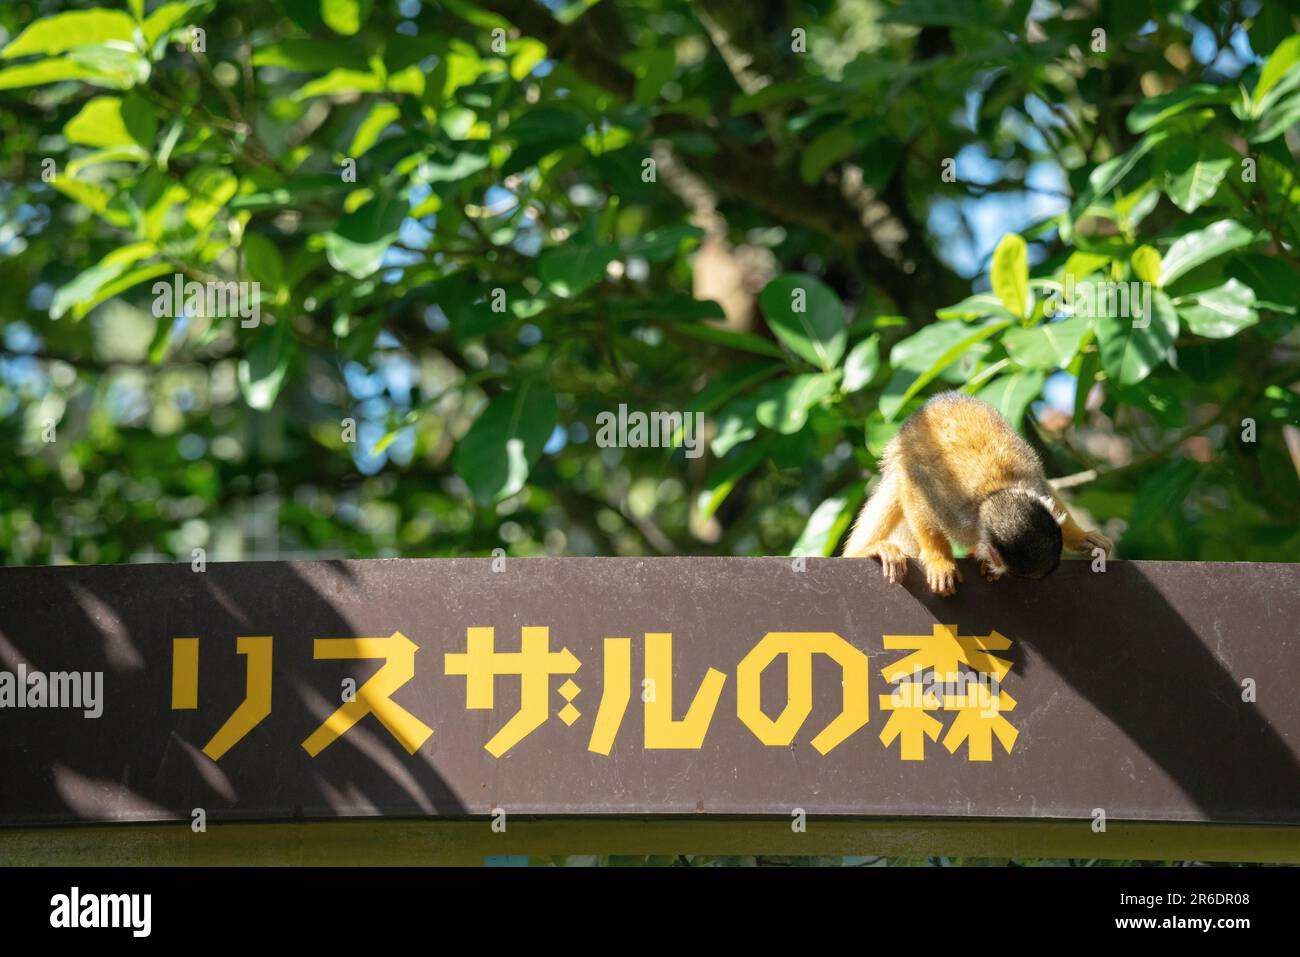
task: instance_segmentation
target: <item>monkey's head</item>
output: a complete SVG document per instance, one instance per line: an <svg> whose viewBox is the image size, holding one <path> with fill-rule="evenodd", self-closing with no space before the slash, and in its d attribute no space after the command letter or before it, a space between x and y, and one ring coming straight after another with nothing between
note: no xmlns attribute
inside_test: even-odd
<svg viewBox="0 0 1300 957"><path fill-rule="evenodd" d="M1065 516L1057 516L1051 498L1023 488L1008 488L996 491L987 496L979 507L980 539L975 551L976 558L989 567L996 576L1006 572L1016 576L1038 579L1052 572L1059 564L1063 542L1061 528Z"/></svg>

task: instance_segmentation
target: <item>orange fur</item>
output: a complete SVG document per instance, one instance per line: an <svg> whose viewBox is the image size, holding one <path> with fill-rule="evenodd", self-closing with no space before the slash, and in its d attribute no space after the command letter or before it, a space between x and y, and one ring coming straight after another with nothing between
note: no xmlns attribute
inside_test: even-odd
<svg viewBox="0 0 1300 957"><path fill-rule="evenodd" d="M1098 532L1086 532L1075 523L1046 481L1038 455L993 407L968 395L950 392L937 395L907 420L883 452L881 481L859 514L842 554L847 557L874 557L881 560L887 579L900 582L905 572L904 556L920 560L932 589L941 594L951 594L960 575L952 558L952 540L972 552L979 543L979 506L986 496L999 489L1020 488L1055 506L1055 512L1062 517L1062 536L1066 546L1077 551L1096 545L1109 549L1110 543Z"/></svg>

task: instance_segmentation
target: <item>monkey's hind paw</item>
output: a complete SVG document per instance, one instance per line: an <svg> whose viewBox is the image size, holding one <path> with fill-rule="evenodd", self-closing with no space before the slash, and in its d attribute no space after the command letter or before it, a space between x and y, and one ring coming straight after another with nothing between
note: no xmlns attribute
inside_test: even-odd
<svg viewBox="0 0 1300 957"><path fill-rule="evenodd" d="M989 561L981 561L979 564L980 572L983 578L990 583L998 581L1005 573L1005 568Z"/></svg>
<svg viewBox="0 0 1300 957"><path fill-rule="evenodd" d="M963 580L960 571L955 564L926 565L926 571L927 583L934 594L942 596L950 596L955 594L957 583Z"/></svg>
<svg viewBox="0 0 1300 957"><path fill-rule="evenodd" d="M875 558L880 561L883 577L889 582L896 585L901 584L906 577L908 565L906 556L898 546L888 542L877 542L866 546L862 553L864 557Z"/></svg>

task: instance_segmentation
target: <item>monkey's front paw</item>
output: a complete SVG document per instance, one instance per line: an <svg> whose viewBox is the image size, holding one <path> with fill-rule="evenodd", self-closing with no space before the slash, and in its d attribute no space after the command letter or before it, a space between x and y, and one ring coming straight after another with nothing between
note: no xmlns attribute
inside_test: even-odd
<svg viewBox="0 0 1300 957"><path fill-rule="evenodd" d="M881 562L882 574L885 579L892 584L901 584L907 575L907 557L898 546L888 542L879 542L867 546L863 553L864 557L876 558Z"/></svg>
<svg viewBox="0 0 1300 957"><path fill-rule="evenodd" d="M926 571L927 583L934 594L942 596L949 596L955 594L957 582L962 581L961 573L954 563L926 564Z"/></svg>
<svg viewBox="0 0 1300 957"><path fill-rule="evenodd" d="M1005 573L1005 568L990 561L984 560L980 560L979 566L982 577L989 582L997 582Z"/></svg>
<svg viewBox="0 0 1300 957"><path fill-rule="evenodd" d="M1091 553L1095 548L1101 548L1107 556L1112 554L1114 546L1110 539L1099 531L1095 530L1088 533L1083 538L1080 543L1079 551L1087 553Z"/></svg>

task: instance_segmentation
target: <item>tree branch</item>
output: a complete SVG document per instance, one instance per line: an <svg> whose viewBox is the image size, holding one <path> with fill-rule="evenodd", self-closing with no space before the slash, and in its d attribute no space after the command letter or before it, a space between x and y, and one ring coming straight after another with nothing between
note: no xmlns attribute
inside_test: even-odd
<svg viewBox="0 0 1300 957"><path fill-rule="evenodd" d="M827 180L807 185L795 170L783 168L769 149L756 149L754 143L737 143L721 135L716 124L678 114L660 114L651 121L651 136L661 139L680 133L705 134L717 145L715 154L690 158L692 167L711 182L720 194L743 200L783 223L803 227L828 237L849 261L870 263L869 277L902 309L919 318L928 318L936 304L936 290L947 286L935 273L948 273L916 234L910 234L905 257L876 243L858 210L845 200L840 189ZM562 61L585 79L625 100L633 96L637 79L606 46L588 11L569 24L560 24L537 0L481 0L479 5L514 23L521 31L545 43L552 58Z"/></svg>

